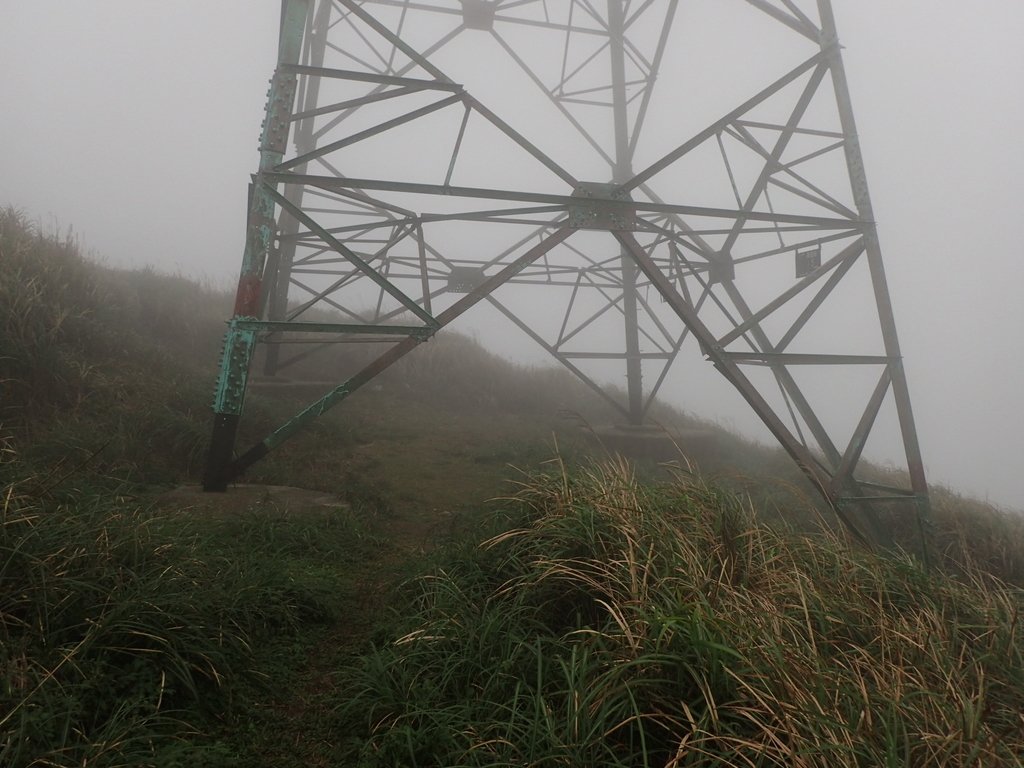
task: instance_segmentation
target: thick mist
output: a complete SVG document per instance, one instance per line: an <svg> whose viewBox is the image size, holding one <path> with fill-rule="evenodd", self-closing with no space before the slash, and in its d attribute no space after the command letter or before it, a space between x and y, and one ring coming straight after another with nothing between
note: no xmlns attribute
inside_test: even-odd
<svg viewBox="0 0 1024 768"><path fill-rule="evenodd" d="M1024 7L1014 0L986 0L970 5L949 0L905 0L895 3L835 0L834 4L926 466L931 480L1013 507L1024 507L1024 479L1018 469L1024 456L1024 414L1018 402L1024 310L1017 293L1024 279L1020 241L1014 234L1019 199L1024 199L1024 157L1017 138L1024 129L1024 105L1018 92L1024 79ZM113 266L149 265L228 287L235 280L243 244L247 180L257 165L256 147L268 80L274 65L279 11L277 0L157 3L122 0L8 2L0 32L0 95L5 106L0 129L0 203L20 206L49 229L73 228L85 246ZM720 412L706 414L751 435L764 432L723 387ZM524 361L543 362L548 358L530 340L502 332L502 353ZM485 338L499 319L482 312L456 327ZM742 60L734 58L694 77L714 80ZM714 387L709 370L693 386ZM738 48L754 47L737 27ZM671 387L662 396L676 403ZM674 87L663 78L657 88Z"/></svg>

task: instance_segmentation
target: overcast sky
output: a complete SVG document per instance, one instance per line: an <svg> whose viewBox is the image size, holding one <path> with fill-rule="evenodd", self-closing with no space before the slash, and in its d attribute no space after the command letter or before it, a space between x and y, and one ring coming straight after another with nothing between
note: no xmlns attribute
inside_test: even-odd
<svg viewBox="0 0 1024 768"><path fill-rule="evenodd" d="M931 480L1013 507L1024 507L1024 412L1020 395L1024 333L1024 252L1018 232L1024 180L1024 3L1019 0L834 0L925 460ZM112 265L150 265L228 286L237 274L244 233L246 184L257 163L256 147L268 80L274 64L279 7L276 0L0 0L0 104L0 204L20 207L49 229L73 227L86 248Z"/></svg>

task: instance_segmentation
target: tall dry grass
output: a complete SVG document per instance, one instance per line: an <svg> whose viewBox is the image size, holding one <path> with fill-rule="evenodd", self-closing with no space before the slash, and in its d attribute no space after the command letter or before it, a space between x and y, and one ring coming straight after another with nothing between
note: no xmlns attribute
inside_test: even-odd
<svg viewBox="0 0 1024 768"><path fill-rule="evenodd" d="M962 563L957 575L926 571L914 560L858 552L831 532L796 535L758 524L744 499L686 476L660 488L639 484L626 464L613 461L572 476L560 471L527 480L519 497L526 511L517 524L487 539L477 552L463 552L417 583L412 616L399 637L384 645L347 678L338 728L359 730L351 757L361 765L796 766L1020 766L1024 752L1024 649L1019 625L1023 596L976 563Z"/></svg>

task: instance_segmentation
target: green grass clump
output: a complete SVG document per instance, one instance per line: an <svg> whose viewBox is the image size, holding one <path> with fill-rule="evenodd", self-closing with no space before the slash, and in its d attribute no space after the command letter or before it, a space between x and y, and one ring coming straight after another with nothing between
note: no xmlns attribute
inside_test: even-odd
<svg viewBox="0 0 1024 768"><path fill-rule="evenodd" d="M743 499L686 476L667 486L641 486L625 464L609 463L571 477L561 472L533 478L522 487L520 511L477 549L465 549L412 585L411 619L343 678L337 709L337 731L350 736L346 763L367 766L433 765L696 766L827 766L1020 765L1024 754L1024 645L1017 625L1024 597L982 570L962 568L959 577L927 572L911 558L879 557L855 550L828 532L812 536L780 532L756 523Z"/></svg>
<svg viewBox="0 0 1024 768"><path fill-rule="evenodd" d="M501 488L509 464L532 466L546 456L553 431L564 455L606 453L581 428L618 418L563 371L512 366L463 336L447 335L427 343L249 472L248 481L314 488L345 500L341 507L310 502L293 513L270 497L236 503L240 489L189 509L152 503L158 488L200 475L210 423L209 401L230 295L150 270L109 270L85 260L72 236L45 236L21 214L0 210L0 434L13 434L20 453L0 444L0 765L579 765L744 766L1021 765L1024 684L1018 626L1024 573L1024 519L935 488L931 540L934 574L906 555L879 557L852 548L787 457L663 407L653 418L679 431L684 464L713 472L732 492L681 473L677 483L645 484L615 461L569 476L564 470L532 477L487 535L464 539L458 526ZM238 448L254 444L328 385L361 369L380 348L337 344L285 372L298 386L249 392ZM406 606L392 624L379 620L390 589L441 538L457 538L428 576L408 582L397 598ZM582 427L566 426L556 414L568 410ZM355 658L371 636L379 650ZM882 483L907 484L873 467ZM648 479L666 477L651 461Z"/></svg>
<svg viewBox="0 0 1024 768"><path fill-rule="evenodd" d="M224 745L201 735L233 712L237 692L256 684L256 659L261 647L329 623L336 613L337 578L328 579L316 564L339 553L339 541L353 539L351 522L329 513L330 520L299 520L255 508L227 517L200 517L173 509L161 512L139 506L117 488L81 475L54 479L29 475L7 442L0 473L0 761L5 766L226 765Z"/></svg>

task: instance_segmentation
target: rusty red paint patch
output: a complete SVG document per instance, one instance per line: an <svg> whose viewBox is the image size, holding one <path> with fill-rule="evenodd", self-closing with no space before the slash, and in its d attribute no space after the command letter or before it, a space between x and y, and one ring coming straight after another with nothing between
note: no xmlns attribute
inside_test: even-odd
<svg viewBox="0 0 1024 768"><path fill-rule="evenodd" d="M251 317L258 317L261 291L261 278L257 276L242 276L239 281L234 310L234 316Z"/></svg>

